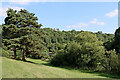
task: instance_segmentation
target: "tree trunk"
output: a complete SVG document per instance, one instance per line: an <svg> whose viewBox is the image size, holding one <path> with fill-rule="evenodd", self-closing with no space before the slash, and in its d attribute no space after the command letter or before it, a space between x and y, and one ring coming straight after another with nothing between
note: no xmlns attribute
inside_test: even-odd
<svg viewBox="0 0 120 80"><path fill-rule="evenodd" d="M26 51L24 47L22 57L22 61L26 61L25 56Z"/></svg>
<svg viewBox="0 0 120 80"><path fill-rule="evenodd" d="M29 55L28 47L26 47L26 57L30 56Z"/></svg>
<svg viewBox="0 0 120 80"><path fill-rule="evenodd" d="M16 48L14 51L14 59L16 59Z"/></svg>

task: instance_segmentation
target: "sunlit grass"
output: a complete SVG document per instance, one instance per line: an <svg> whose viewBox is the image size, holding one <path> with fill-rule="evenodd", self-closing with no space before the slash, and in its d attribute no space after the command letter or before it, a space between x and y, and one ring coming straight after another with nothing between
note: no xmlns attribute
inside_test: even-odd
<svg viewBox="0 0 120 80"><path fill-rule="evenodd" d="M27 61L29 62L25 62L18 60L11 59L5 58L3 56L2 61L2 77L5 78L107 78L106 76L98 74L99 73L89 73L78 70L72 69L63 68L50 66L51 65L46 65L49 63L44 61L33 59L27 58Z"/></svg>

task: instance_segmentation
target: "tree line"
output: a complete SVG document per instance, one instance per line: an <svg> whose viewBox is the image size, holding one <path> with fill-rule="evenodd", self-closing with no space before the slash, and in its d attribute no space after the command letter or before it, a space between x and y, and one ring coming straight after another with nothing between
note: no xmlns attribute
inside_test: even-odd
<svg viewBox="0 0 120 80"><path fill-rule="evenodd" d="M26 61L26 57L28 57L38 59L45 59L43 60L49 59L51 64L55 66L70 66L74 68L80 68L88 70L99 71L119 74L120 72L120 63L119 65L120 59L120 28L118 28L115 32L115 34L111 34L103 33L100 31L96 32L82 31L70 30L72 31L60 31L59 29L45 28L41 28L42 24L37 23L38 18L34 15L36 14L31 13L24 9L22 9L19 11L11 9L10 8L7 12L7 16L4 21L5 23L1 25L2 31L2 47L3 45L2 53L3 51L2 56L9 57L11 57L15 59L21 59L22 61ZM49 55L49 53L53 53L54 54L53 56Z"/></svg>

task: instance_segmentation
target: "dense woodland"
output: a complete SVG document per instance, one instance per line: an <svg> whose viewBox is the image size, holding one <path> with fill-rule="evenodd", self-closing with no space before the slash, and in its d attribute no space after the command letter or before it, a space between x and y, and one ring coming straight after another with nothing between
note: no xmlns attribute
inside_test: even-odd
<svg viewBox="0 0 120 80"><path fill-rule="evenodd" d="M26 57L30 58L46 60L46 61L50 61L51 64L55 66L69 66L74 68L97 71L104 72L112 73L120 75L120 49L120 28L116 29L115 34L112 34L102 33L102 31L95 32L95 33L87 31L78 31L74 30L68 31L60 31L59 29L45 28L41 28L42 25L44 25L44 24L40 24L37 22L38 18L34 15L36 14L31 13L24 9L19 11L14 10L10 8L7 12L7 16L4 21L5 23L1 25L2 33L2 56L10 58L19 59L23 60L21 61L26 61Z"/></svg>

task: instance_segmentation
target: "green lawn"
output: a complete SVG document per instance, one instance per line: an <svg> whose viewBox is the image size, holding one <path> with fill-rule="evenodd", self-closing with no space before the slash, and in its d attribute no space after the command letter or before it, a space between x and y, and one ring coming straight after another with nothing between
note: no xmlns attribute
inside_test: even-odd
<svg viewBox="0 0 120 80"><path fill-rule="evenodd" d="M113 76L97 73L91 73L85 72L78 70L70 69L55 67L48 65L48 62L45 62L40 60L30 59L29 58L26 60L30 62L24 62L12 59L10 59L2 57L2 77L5 78L106 78L108 77L109 78Z"/></svg>

